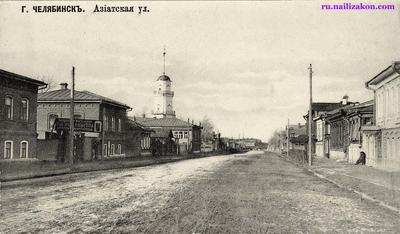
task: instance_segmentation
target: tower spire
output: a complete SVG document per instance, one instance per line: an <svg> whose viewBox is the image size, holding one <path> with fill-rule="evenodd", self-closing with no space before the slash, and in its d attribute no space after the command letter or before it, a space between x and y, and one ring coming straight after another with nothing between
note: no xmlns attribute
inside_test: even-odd
<svg viewBox="0 0 400 234"><path fill-rule="evenodd" d="M165 75L165 69L166 71L165 67L165 63L166 49L164 45L163 59L163 75Z"/></svg>

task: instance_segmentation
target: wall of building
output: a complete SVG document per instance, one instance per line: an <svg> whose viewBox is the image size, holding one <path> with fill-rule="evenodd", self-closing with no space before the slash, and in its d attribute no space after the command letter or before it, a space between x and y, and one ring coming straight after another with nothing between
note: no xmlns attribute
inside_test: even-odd
<svg viewBox="0 0 400 234"><path fill-rule="evenodd" d="M49 117L53 114L58 115L59 118L70 118L70 103L59 103L39 102L37 108L37 125L38 139L45 139L45 132L50 130ZM75 115L80 115L82 119L100 120L99 113L100 106L99 108L99 103L75 103L74 107Z"/></svg>
<svg viewBox="0 0 400 234"><path fill-rule="evenodd" d="M389 81L383 84L377 89L375 94L376 102L376 112L377 126L384 128L394 128L399 126L400 120L400 75L397 74L392 77L387 79Z"/></svg>
<svg viewBox="0 0 400 234"><path fill-rule="evenodd" d="M126 138L127 118L127 114L126 109L116 106L108 104L102 104L100 108L101 110L101 119L103 122L103 132L100 137L103 139L102 143L103 147L102 154L103 157L124 156L126 148ZM118 127L118 118L121 122L121 128ZM121 152L118 151L118 145L121 145ZM112 119L114 117L114 127L113 129ZM114 154L112 151L112 145L114 145ZM105 121L105 115L107 118L107 124ZM107 151L103 150L107 147Z"/></svg>
<svg viewBox="0 0 400 234"><path fill-rule="evenodd" d="M31 84L1 77L0 86L0 159L4 159L4 149L5 141L13 141L13 159L20 159L20 145L22 141L28 141L28 158L36 158L36 107L38 86ZM13 101L13 116L12 121L6 118L5 100L7 96L12 97ZM21 120L21 103L22 99L28 99L28 120Z"/></svg>

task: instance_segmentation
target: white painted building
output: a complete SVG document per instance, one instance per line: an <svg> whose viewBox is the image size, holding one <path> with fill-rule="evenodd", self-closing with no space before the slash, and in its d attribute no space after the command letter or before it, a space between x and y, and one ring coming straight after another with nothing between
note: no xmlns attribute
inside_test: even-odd
<svg viewBox="0 0 400 234"><path fill-rule="evenodd" d="M363 131L363 136L365 140L361 149L367 154L367 165L375 166L381 168L389 170L400 170L400 61L397 62L395 62L366 83L367 88L373 90L374 92L375 105L374 114L376 121L376 126L364 128Z"/></svg>

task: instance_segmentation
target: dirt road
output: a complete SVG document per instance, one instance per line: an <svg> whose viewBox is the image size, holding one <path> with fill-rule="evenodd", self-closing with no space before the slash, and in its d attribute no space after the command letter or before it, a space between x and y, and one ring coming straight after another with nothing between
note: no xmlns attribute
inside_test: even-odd
<svg viewBox="0 0 400 234"><path fill-rule="evenodd" d="M82 232L119 233L287 233L400 233L400 215L361 199L358 195L344 191L311 175L271 153L253 152L245 155L234 155L210 157L140 168L78 174L74 175L59 176L26 186L1 189L1 200L0 233L32 232L55 233L78 233Z"/></svg>

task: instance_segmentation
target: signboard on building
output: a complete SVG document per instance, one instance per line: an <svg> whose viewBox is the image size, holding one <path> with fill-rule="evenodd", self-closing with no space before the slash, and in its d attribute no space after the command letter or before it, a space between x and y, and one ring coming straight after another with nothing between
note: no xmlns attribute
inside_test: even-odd
<svg viewBox="0 0 400 234"><path fill-rule="evenodd" d="M101 132L101 121L97 120L79 119L74 119L74 130L80 132ZM64 130L68 131L70 128L70 119L64 118L57 118L55 122L55 129L58 130Z"/></svg>

